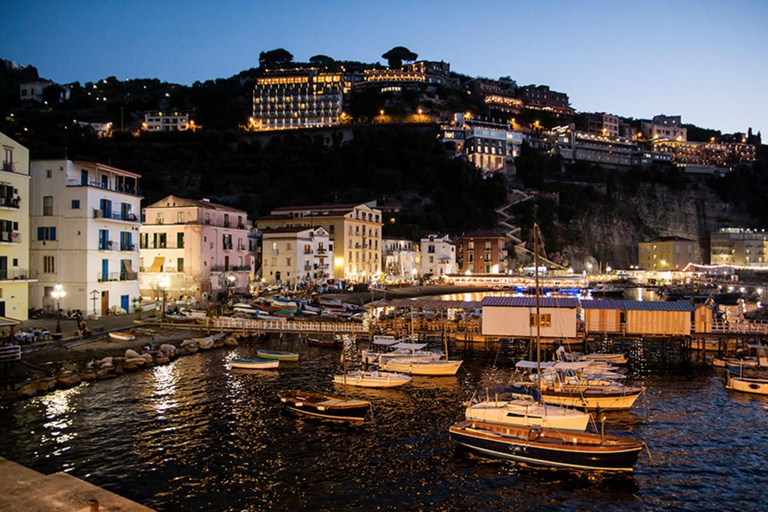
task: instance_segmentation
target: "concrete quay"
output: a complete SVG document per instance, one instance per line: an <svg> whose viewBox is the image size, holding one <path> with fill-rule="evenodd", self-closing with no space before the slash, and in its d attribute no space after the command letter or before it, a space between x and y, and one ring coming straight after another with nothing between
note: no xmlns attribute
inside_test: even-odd
<svg viewBox="0 0 768 512"><path fill-rule="evenodd" d="M79 512L149 512L153 510L65 473L60 472L47 476L8 460L0 457L0 510L34 512L52 512L56 511Z"/></svg>

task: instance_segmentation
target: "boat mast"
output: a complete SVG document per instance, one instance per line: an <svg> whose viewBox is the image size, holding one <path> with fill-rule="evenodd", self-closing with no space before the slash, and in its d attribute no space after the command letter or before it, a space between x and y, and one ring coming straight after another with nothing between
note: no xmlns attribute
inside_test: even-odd
<svg viewBox="0 0 768 512"><path fill-rule="evenodd" d="M540 341L540 326L541 322L540 315L539 278L539 265L538 242L538 235L539 233L538 224L534 223L534 263L535 285L535 314L536 324L537 378L538 400L541 405L541 377L541 364Z"/></svg>

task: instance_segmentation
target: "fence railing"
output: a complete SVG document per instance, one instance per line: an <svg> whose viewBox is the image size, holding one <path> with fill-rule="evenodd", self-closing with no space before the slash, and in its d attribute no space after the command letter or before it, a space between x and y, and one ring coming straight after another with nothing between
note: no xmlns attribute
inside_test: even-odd
<svg viewBox="0 0 768 512"><path fill-rule="evenodd" d="M278 320L261 320L227 317L218 317L213 319L212 324L214 328L220 329L250 331L273 332L299 333L303 332L355 334L367 334L368 330L361 324L357 323L327 322L313 322Z"/></svg>
<svg viewBox="0 0 768 512"><path fill-rule="evenodd" d="M8 346L0 347L0 362L15 361L21 359L21 347L17 345L12 346Z"/></svg>

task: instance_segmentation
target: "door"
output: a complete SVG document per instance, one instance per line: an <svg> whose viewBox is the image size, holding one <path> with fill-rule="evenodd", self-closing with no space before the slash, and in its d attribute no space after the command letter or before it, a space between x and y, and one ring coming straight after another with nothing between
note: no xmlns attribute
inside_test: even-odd
<svg viewBox="0 0 768 512"><path fill-rule="evenodd" d="M81 170L81 185L84 186L88 185L88 171L84 170Z"/></svg>
<svg viewBox="0 0 768 512"><path fill-rule="evenodd" d="M0 279L8 279L8 260L6 256L1 256L0 259ZM0 316L4 316L5 315L0 315Z"/></svg>
<svg viewBox="0 0 768 512"><path fill-rule="evenodd" d="M109 309L109 292L107 291L102 291L101 294L101 315L104 316L108 313Z"/></svg>
<svg viewBox="0 0 768 512"><path fill-rule="evenodd" d="M124 311L128 312L130 311L129 306L129 295L121 295L121 307Z"/></svg>
<svg viewBox="0 0 768 512"><path fill-rule="evenodd" d="M109 279L109 260L107 259L102 259L102 281L108 281Z"/></svg>
<svg viewBox="0 0 768 512"><path fill-rule="evenodd" d="M0 301L0 317L5 317L6 315L6 310L5 301Z"/></svg>

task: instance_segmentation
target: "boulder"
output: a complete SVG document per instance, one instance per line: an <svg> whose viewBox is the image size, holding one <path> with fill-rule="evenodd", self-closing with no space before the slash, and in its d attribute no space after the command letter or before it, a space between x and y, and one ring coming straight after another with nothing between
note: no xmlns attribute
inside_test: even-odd
<svg viewBox="0 0 768 512"><path fill-rule="evenodd" d="M80 384L82 379L78 373L74 372L65 372L57 377L56 381L58 386L64 389L70 388L76 386Z"/></svg>
<svg viewBox="0 0 768 512"><path fill-rule="evenodd" d="M109 371L105 369L104 370L100 370L96 372L96 376L97 380L102 380L106 379L115 378L116 377L115 373Z"/></svg>
<svg viewBox="0 0 768 512"><path fill-rule="evenodd" d="M227 347L238 347L239 344L237 340L234 336L229 336L231 337L227 337L224 341L224 345Z"/></svg>
<svg viewBox="0 0 768 512"><path fill-rule="evenodd" d="M123 364L128 364L133 365L137 367L144 366L147 362L143 357L139 356L139 357L130 358L126 358L125 363Z"/></svg>
<svg viewBox="0 0 768 512"><path fill-rule="evenodd" d="M20 398L31 398L37 395L37 387L33 384L27 384L18 389L17 396Z"/></svg>
<svg viewBox="0 0 768 512"><path fill-rule="evenodd" d="M158 355L155 359L155 364L160 365L164 365L169 363L170 359L167 357L162 355Z"/></svg>
<svg viewBox="0 0 768 512"><path fill-rule="evenodd" d="M141 356L135 351L131 349L127 349L125 353L125 357L126 359L137 358Z"/></svg>
<svg viewBox="0 0 768 512"><path fill-rule="evenodd" d="M200 338L194 339L200 349L205 350L209 349L214 348L215 338L208 336L210 337Z"/></svg>
<svg viewBox="0 0 768 512"><path fill-rule="evenodd" d="M178 350L175 345L167 344L162 344L160 347L160 351L164 353L167 357L174 357L178 355Z"/></svg>
<svg viewBox="0 0 768 512"><path fill-rule="evenodd" d="M135 364L131 362L126 361L122 366L123 371L130 372L132 372L138 370L138 365ZM136 361L136 359L132 359L132 361Z"/></svg>
<svg viewBox="0 0 768 512"><path fill-rule="evenodd" d="M108 363L108 364L112 365L113 363L113 357L105 357L99 361L99 365L103 366L103 365Z"/></svg>
<svg viewBox="0 0 768 512"><path fill-rule="evenodd" d="M80 373L80 377L82 381L91 381L96 380L97 376L97 372L95 370L89 369L81 372Z"/></svg>
<svg viewBox="0 0 768 512"><path fill-rule="evenodd" d="M145 363L152 363L153 361L153 355L148 353L145 353L139 356L145 360Z"/></svg>
<svg viewBox="0 0 768 512"><path fill-rule="evenodd" d="M30 384L35 386L37 392L43 394L52 391L56 388L56 379L51 377L52 378L43 378L37 379L30 383Z"/></svg>
<svg viewBox="0 0 768 512"><path fill-rule="evenodd" d="M111 363L113 362L105 362L101 364L100 369L110 369L114 368L114 365Z"/></svg>

